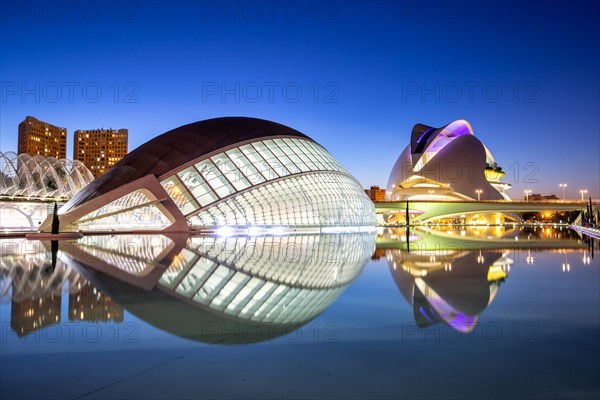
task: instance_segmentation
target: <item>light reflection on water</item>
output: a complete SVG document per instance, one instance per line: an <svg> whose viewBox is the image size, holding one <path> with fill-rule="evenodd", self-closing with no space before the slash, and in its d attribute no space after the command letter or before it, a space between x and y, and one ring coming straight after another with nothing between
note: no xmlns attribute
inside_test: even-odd
<svg viewBox="0 0 600 400"><path fill-rule="evenodd" d="M123 321L123 309L158 328L178 336L210 343L251 343L273 338L297 329L323 312L359 274L375 250L375 236L369 233L278 236L223 236L143 235L88 236L76 241L60 242L56 265L51 264L50 244L41 242L9 241L4 242L2 293L5 302L12 299L11 327L20 337L60 321L61 291L64 286L69 291L68 321Z"/></svg>
<svg viewBox="0 0 600 400"><path fill-rule="evenodd" d="M52 360L73 375L81 373L66 354L84 355L100 350L109 352L100 366L106 367L121 354L135 354L112 372L111 382L123 382L122 376L145 370L136 362L142 354L160 366L162 353L212 344L235 345L235 354L218 345L208 355L211 364L221 365L220 357L229 357L234 373L242 373L236 366L256 360L274 366L276 379L286 382L298 358L309 357L319 363L329 359L341 371L359 363L372 365L359 376L350 371L351 382L333 380L328 387L307 385L301 390L291 383L276 383L277 393L317 397L328 392L345 398L359 395L390 396L397 390L394 381L380 380L386 368L397 372L402 367L387 355L407 353L416 369L425 368L419 357L446 363L459 348L476 365L475 375L489 367L479 354L502 360L499 367L521 368L516 361L523 351L576 363L586 370L577 376L580 397L594 397L599 393L597 380L589 378L599 372L597 336L599 330L598 243L565 228L501 228L470 229L466 234L438 227L409 231L409 246L403 229L387 229L376 235L364 233L246 237L135 235L89 236L76 241L60 242L54 262L50 244L19 239L2 239L0 294L2 302L2 397L54 397L50 393L19 389L23 378L11 365L30 371L43 354L53 354ZM416 381L402 382L406 393L416 396L460 396L440 383L445 379L461 380L466 370L459 365L444 378L433 376L431 388L419 390ZM523 389L525 379L491 393L483 381L473 393L481 397L549 393L533 376L534 385ZM89 378L61 393L58 397L76 397L108 382ZM146 391L133 383L101 391L108 397L128 396L133 387ZM298 374L299 382L312 382L324 378L319 367ZM568 393L566 379L545 383L558 393ZM222 388L211 397L230 397L235 388ZM573 372L560 363L552 372L567 376ZM188 394L166 384L179 398ZM586 351L569 350L574 341ZM210 378L201 384L211 386ZM510 353L515 359L504 359Z"/></svg>

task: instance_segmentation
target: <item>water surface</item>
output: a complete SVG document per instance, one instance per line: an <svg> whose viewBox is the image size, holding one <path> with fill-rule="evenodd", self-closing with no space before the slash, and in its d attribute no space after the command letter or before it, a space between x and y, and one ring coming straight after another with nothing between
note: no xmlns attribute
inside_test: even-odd
<svg viewBox="0 0 600 400"><path fill-rule="evenodd" d="M454 233L410 230L408 247L404 230L320 235L237 237L133 235L86 237L78 241L61 242L53 260L51 243L3 239L0 321L2 329L0 397L5 398L327 398L598 398L600 306L598 244L566 229L548 227L533 231L508 228L499 232Z"/></svg>

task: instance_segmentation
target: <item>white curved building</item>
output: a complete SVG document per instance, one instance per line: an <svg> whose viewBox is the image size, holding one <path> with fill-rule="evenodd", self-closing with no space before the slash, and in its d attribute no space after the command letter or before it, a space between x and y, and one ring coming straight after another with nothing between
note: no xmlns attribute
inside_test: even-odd
<svg viewBox="0 0 600 400"><path fill-rule="evenodd" d="M49 205L55 201L64 203L95 179L90 171L78 160L59 159L39 155L19 154L12 152L0 153L0 214L0 218L3 231L29 231L38 229L41 223L47 218Z"/></svg>
<svg viewBox="0 0 600 400"><path fill-rule="evenodd" d="M182 126L157 137L131 152L114 167L79 193L59 211L61 229L78 229L86 231L135 231L139 230L174 231L230 229L241 233L269 229L286 231L291 230L363 227L371 227L376 224L373 204L365 195L359 182L342 167L324 148L302 133L277 123L253 118L229 117L208 120ZM51 224L48 219L40 230L48 230Z"/></svg>
<svg viewBox="0 0 600 400"><path fill-rule="evenodd" d="M393 201L414 200L445 201L450 200L510 200L505 191L511 186L499 180L505 175L485 145L475 137L471 125L465 120L458 120L439 128L435 128L417 123L412 131L410 144L405 148L394 165L387 184L387 200Z"/></svg>
<svg viewBox="0 0 600 400"><path fill-rule="evenodd" d="M12 152L0 153L0 195L16 199L47 199L68 200L94 179L90 171L79 160L58 159L51 157L44 157L40 155L18 154Z"/></svg>

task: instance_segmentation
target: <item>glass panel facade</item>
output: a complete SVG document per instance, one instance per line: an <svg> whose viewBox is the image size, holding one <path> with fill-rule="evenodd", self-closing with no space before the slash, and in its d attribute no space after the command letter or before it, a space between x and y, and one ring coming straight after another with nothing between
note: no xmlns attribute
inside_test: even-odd
<svg viewBox="0 0 600 400"><path fill-rule="evenodd" d="M296 173L300 173L301 171L291 160L286 154L273 140L268 140L264 142L268 148L277 158L285 167L292 174Z"/></svg>
<svg viewBox="0 0 600 400"><path fill-rule="evenodd" d="M236 191L244 190L252 185L245 176L225 153L221 153L211 158L214 164L218 167L220 171L233 186L235 187Z"/></svg>
<svg viewBox="0 0 600 400"><path fill-rule="evenodd" d="M252 185L256 185L261 183L265 181L264 177L258 170L247 158L239 149L233 149L226 152L226 153L232 161L237 167L240 172L245 176Z"/></svg>
<svg viewBox="0 0 600 400"><path fill-rule="evenodd" d="M206 182L214 191L220 198L222 198L232 194L236 191L227 180L221 172L214 164L211 160L206 160L196 164L196 167Z"/></svg>
<svg viewBox="0 0 600 400"><path fill-rule="evenodd" d="M216 194L200 175L198 171L195 167L190 167L178 173L178 175L182 181L198 203L202 206L215 202L219 198ZM185 214L190 212L187 208Z"/></svg>
<svg viewBox="0 0 600 400"><path fill-rule="evenodd" d="M260 226L264 227L273 226L294 227L351 226L376 225L372 204L360 189L358 183L346 175L330 173L316 173L307 175L298 175L250 190L206 208L202 210L189 220L193 227L240 226Z"/></svg>
<svg viewBox="0 0 600 400"><path fill-rule="evenodd" d="M307 320L317 315L355 279L374 250L375 238L374 234L355 233L339 235L306 235L250 237L246 236L232 237L198 236L188 242L180 257L189 260L193 260L193 266L168 273L169 277L162 277L159 285L191 300L234 317L257 322L280 323L291 323ZM197 257L191 257L188 253L194 253Z"/></svg>
<svg viewBox="0 0 600 400"><path fill-rule="evenodd" d="M73 223L89 230L127 230L143 228L143 229L156 230L164 229L172 223L149 198L142 191L138 190L130 193L86 215Z"/></svg>
<svg viewBox="0 0 600 400"><path fill-rule="evenodd" d="M198 205L194 199L190 194L187 189L180 181L175 175L162 181L161 183L163 187L172 199L182 212L184 214L191 212L198 208Z"/></svg>
<svg viewBox="0 0 600 400"><path fill-rule="evenodd" d="M258 151L261 156L267 163L275 172L279 177L283 176L291 174L284 165L267 147L265 143L261 142L256 142L251 145Z"/></svg>
<svg viewBox="0 0 600 400"><path fill-rule="evenodd" d="M248 159L258 170L265 178L267 181L270 180L277 179L280 175L277 174L262 157L256 150L252 145L247 145L240 147L240 149Z"/></svg>
<svg viewBox="0 0 600 400"><path fill-rule="evenodd" d="M334 226L364 226L375 225L374 208L360 186L336 160L319 145L309 140L293 138L278 138L250 143L213 156L181 171L173 176L163 180L163 185L178 206L186 216L190 225L195 228L211 228L226 225L244 227L256 226L311 227Z"/></svg>

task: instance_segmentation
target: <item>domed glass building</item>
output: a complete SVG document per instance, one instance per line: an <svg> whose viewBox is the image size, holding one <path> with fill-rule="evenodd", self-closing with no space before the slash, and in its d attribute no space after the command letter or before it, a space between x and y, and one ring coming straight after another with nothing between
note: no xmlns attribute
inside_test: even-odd
<svg viewBox="0 0 600 400"><path fill-rule="evenodd" d="M260 119L240 117L228 117L207 120L183 126L160 135L131 152L111 169L80 192L59 210L59 216L62 230L105 231L157 231L176 231L230 229L241 233L265 230L272 232L303 230L371 227L376 225L374 207L363 191L359 182L344 169L324 148L304 134L283 125ZM42 226L41 231L48 230L50 224L48 219Z"/></svg>
<svg viewBox="0 0 600 400"><path fill-rule="evenodd" d="M392 201L415 200L443 201L450 200L511 200L505 192L511 185L500 181L505 174L499 166L486 146L476 137L470 124L464 120L457 120L438 129L418 123L413 127L410 144L405 148L394 165L387 184L387 199Z"/></svg>

